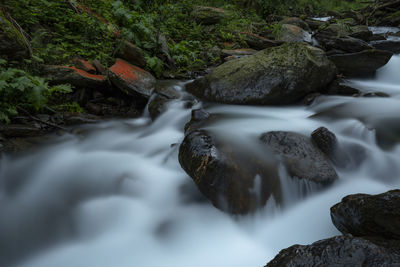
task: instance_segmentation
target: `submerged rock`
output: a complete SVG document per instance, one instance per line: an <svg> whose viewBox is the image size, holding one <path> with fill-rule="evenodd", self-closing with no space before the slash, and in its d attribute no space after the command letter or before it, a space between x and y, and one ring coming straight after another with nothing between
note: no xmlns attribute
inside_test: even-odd
<svg viewBox="0 0 400 267"><path fill-rule="evenodd" d="M117 59L115 64L110 68L108 72L109 78L114 85L123 92L130 96L139 97L143 98L148 99L151 95L156 83L156 79L148 72L121 59Z"/></svg>
<svg viewBox="0 0 400 267"><path fill-rule="evenodd" d="M250 151L244 147L233 146L217 138L209 132L202 130L195 130L187 134L180 146L179 153L179 161L182 167L193 180L196 184L201 192L211 201L214 206L222 210L235 214L244 214L255 210L265 205L269 198L273 195L275 199L279 199L280 189L278 176L276 171L267 155L260 156Z"/></svg>
<svg viewBox="0 0 400 267"><path fill-rule="evenodd" d="M355 236L378 236L391 239L400 239L400 190L393 190L382 194L377 195L357 194L344 197L341 202L335 205L331 209L331 216L334 224L338 230L345 234L349 233Z"/></svg>
<svg viewBox="0 0 400 267"><path fill-rule="evenodd" d="M371 239L356 237L349 235L343 236L338 236L316 242L310 245L295 245L281 251L273 260L268 263L265 267L279 267L283 266L287 267L308 266L322 266L353 267L357 266L361 267L372 267L381 266L392 267L400 265L400 241L377 239Z"/></svg>
<svg viewBox="0 0 400 267"><path fill-rule="evenodd" d="M289 174L294 177L311 181L320 184L329 184L335 181L338 177L336 172L327 158L318 148L311 143L310 138L297 133L278 131L274 131L263 134L260 138L262 142L266 144L269 149L275 154L282 158L282 160Z"/></svg>
<svg viewBox="0 0 400 267"><path fill-rule="evenodd" d="M369 74L373 73L378 69L383 66L387 64L391 57L392 57L393 53L387 51L371 49L360 52L354 53L340 54L329 56L329 59L334 62L340 72L346 75L356 75Z"/></svg>
<svg viewBox="0 0 400 267"><path fill-rule="evenodd" d="M289 104L294 103L300 100L308 94L319 90L324 87L332 81L336 73L336 69L333 63L328 60L325 54L322 50L308 45L302 44L291 43L263 50L253 55L227 62L214 69L210 74L196 80L186 86L186 90L203 100L215 102L237 104Z"/></svg>

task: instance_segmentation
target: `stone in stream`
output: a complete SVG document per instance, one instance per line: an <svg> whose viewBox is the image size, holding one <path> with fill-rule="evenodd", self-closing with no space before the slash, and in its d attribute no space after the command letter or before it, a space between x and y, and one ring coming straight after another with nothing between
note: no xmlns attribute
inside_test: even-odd
<svg viewBox="0 0 400 267"><path fill-rule="evenodd" d="M382 41L375 41L371 42L371 45L376 49L388 51L394 53L399 53L400 51L400 42L398 39L397 41L391 40L384 40Z"/></svg>
<svg viewBox="0 0 400 267"><path fill-rule="evenodd" d="M385 193L376 195L360 194L350 195L343 198L341 202L335 205L331 209L331 217L334 224L338 230L345 234L349 233L355 236L377 236L390 239L400 239L400 190L393 190Z"/></svg>
<svg viewBox="0 0 400 267"><path fill-rule="evenodd" d="M368 238L354 237L350 235L338 236L318 241L310 245L295 245L285 249L281 250L279 254L264 267L281 267L316 266L357 267L375 267L379 266L390 267L400 266L400 241L394 240L388 240L376 238Z"/></svg>
<svg viewBox="0 0 400 267"><path fill-rule="evenodd" d="M387 51L371 49L360 52L352 53L340 54L329 56L329 58L337 67L340 72L346 75L354 75L373 74L378 69L383 66L387 64L392 57L393 53Z"/></svg>
<svg viewBox="0 0 400 267"><path fill-rule="evenodd" d="M202 194L208 198L214 206L221 210L235 214L246 214L264 206L272 195L279 202L280 194L280 183L275 165L267 153L260 155L251 151L245 146L233 145L207 131L201 130L195 130L188 133L180 146L179 153L179 161L182 167L197 185Z"/></svg>
<svg viewBox="0 0 400 267"><path fill-rule="evenodd" d="M156 84L156 79L148 72L121 59L117 59L115 64L109 68L108 73L109 78L112 83L122 92L128 95L135 97L147 99L150 97Z"/></svg>
<svg viewBox="0 0 400 267"><path fill-rule="evenodd" d="M321 152L316 146L312 144L310 138L294 132L274 131L263 134L260 138L261 140L272 153L280 157L286 168L290 176L314 182L318 184L326 185L331 183L338 179L337 173L329 161L326 155Z"/></svg>
<svg viewBox="0 0 400 267"><path fill-rule="evenodd" d="M259 52L253 55L227 62L217 67L209 74L192 82L186 86L186 90L202 100L216 102L234 104L258 104L265 105L288 104L296 103L309 94L323 88L333 80L337 71L333 63L329 61L324 52L320 49L308 45L296 43L292 43L266 49Z"/></svg>
<svg viewBox="0 0 400 267"><path fill-rule="evenodd" d="M271 47L278 46L282 44L283 44L283 42L274 40L271 40L255 34L254 33L246 32L241 32L240 35L249 46L250 47L259 50L265 49Z"/></svg>

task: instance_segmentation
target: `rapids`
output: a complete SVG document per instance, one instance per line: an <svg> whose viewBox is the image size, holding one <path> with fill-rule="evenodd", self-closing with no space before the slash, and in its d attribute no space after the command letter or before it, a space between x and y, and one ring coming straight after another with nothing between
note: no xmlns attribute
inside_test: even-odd
<svg viewBox="0 0 400 267"><path fill-rule="evenodd" d="M398 129L386 122L398 123L400 111L400 56L394 56L389 63L378 71L375 77L349 80L350 84L364 91L382 91L391 96L363 98L335 96L320 96L311 106L267 107L223 105L197 103L213 114L218 114L218 119L207 125L207 129L225 136L229 142L247 146L257 151L252 142L263 132L274 130L293 131L308 135L318 127L324 126L333 132L350 156L351 164L345 168L336 168L341 179L328 189L316 192L312 186L296 183L281 172L283 203L277 204L272 198L261 212L250 216L233 217L217 210L200 195L191 179L181 168L177 159L179 144L184 136L183 129L190 116L190 111L181 100L177 100L153 123L147 115L138 119L109 121L80 127L74 134L57 137L50 143L22 154L5 155L0 162L0 266L37 267L109 267L146 267L163 266L178 267L263 266L282 249L297 243L306 244L339 234L331 222L329 208L346 195L354 193L380 193L400 186L400 145L394 141L382 146L378 139L394 133L400 136ZM184 82L175 81L171 85L183 91Z"/></svg>

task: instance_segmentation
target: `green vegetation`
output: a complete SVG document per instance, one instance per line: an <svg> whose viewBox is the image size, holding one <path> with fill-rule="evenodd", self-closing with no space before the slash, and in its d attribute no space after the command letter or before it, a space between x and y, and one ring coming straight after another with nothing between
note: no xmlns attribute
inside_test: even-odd
<svg viewBox="0 0 400 267"><path fill-rule="evenodd" d="M49 86L45 79L37 76L33 76L23 70L15 68L9 68L5 67L6 61L0 59L0 122L10 123L10 117L18 114L18 107L28 110L37 111L41 110L47 106L49 99L57 95L64 94L72 92L71 86L65 85Z"/></svg>

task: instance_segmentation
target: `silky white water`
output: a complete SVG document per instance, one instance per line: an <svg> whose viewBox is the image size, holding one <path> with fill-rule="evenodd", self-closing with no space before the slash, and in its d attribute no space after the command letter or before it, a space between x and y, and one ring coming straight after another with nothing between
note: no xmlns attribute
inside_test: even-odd
<svg viewBox="0 0 400 267"><path fill-rule="evenodd" d="M400 186L400 146L396 143L384 150L376 144L377 130L373 127L398 116L400 109L398 67L400 63L398 55L372 79L350 81L364 88L369 86L392 94L391 98L320 97L310 107L267 107L212 105L204 106L208 112L218 115L218 119L206 126L208 130L221 133L233 143L251 146L254 139L264 132L275 130L295 131L307 135L320 126L325 126L337 135L339 142L348 153L352 163L345 168L337 169L340 179L327 190L316 192L311 188L298 189L300 185L281 173L283 203L278 204L271 198L265 209L254 215L242 217L232 217L216 209L200 195L191 179L181 168L177 159L179 144L184 137L183 128L191 114L180 100L173 102L167 111L153 122L147 117L132 120L112 121L82 127L79 134L55 138L53 143L20 155L5 155L0 162L0 266L56 267L146 267L163 266L180 267L263 266L282 249L297 243L306 244L339 234L331 222L329 208L346 195L354 193L380 193Z"/></svg>

